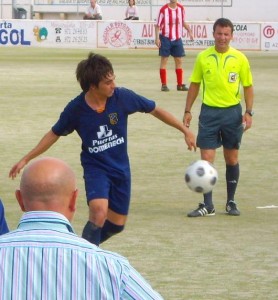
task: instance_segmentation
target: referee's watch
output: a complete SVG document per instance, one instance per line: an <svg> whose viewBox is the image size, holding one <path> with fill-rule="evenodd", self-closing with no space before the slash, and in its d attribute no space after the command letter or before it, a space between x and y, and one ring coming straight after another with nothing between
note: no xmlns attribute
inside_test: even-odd
<svg viewBox="0 0 278 300"><path fill-rule="evenodd" d="M252 110L246 110L245 113L250 115L252 117L254 115L254 111Z"/></svg>

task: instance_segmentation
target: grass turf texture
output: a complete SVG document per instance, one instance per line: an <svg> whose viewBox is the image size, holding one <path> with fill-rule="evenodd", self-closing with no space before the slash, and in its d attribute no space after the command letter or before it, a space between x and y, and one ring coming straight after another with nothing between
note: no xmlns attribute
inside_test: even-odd
<svg viewBox="0 0 278 300"><path fill-rule="evenodd" d="M236 197L242 216L229 218L224 212L226 194L224 177L225 173L221 148L218 152L215 165L219 173L219 180L214 191L215 217L194 219L186 217L187 212L197 207L202 198L185 187L184 172L189 163L199 158L199 153L188 153L181 133L165 125L149 115L137 114L131 116L129 123L129 152L132 170L132 199L129 217L125 231L102 245L104 249L115 251L127 257L130 261L166 299L276 299L278 295L278 254L277 250L278 218L278 209L257 209L256 206L278 205L277 192L277 145L277 102L278 86L275 81L278 65L278 54L270 52L248 52L248 56L253 70L255 90L255 112L253 128L245 133L240 151L241 177ZM8 223L11 229L15 228L21 215L13 193L18 186L20 176L13 181L7 178L12 165L34 146L56 120L67 102L81 91L74 76L77 62L87 56L88 50L5 48L1 47L0 52L1 75L0 114L1 119L0 134L1 138L0 149L0 196L4 201ZM117 85L128 87L149 98L156 100L158 105L168 110L181 119L183 114L186 92L177 92L173 60L169 58L168 73L170 93L160 93L159 68L159 58L156 51L138 50L127 50L121 51L99 50L98 52L110 58L114 66ZM79 162L80 142L76 133L62 138L45 155L58 157L68 162L77 173L80 193L76 215L73 225L77 233L81 233L88 214L85 198L81 167ZM189 52L184 61L185 79L189 77L197 52ZM192 129L196 132L200 101L193 108Z"/></svg>

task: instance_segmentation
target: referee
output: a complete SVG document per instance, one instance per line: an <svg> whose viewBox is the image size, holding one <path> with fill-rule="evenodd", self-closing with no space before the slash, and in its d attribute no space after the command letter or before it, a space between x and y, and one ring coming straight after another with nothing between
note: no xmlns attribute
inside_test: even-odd
<svg viewBox="0 0 278 300"><path fill-rule="evenodd" d="M226 180L227 188L226 211L230 216L239 216L240 212L238 209L234 198L240 174L238 155L243 132L251 127L252 123L253 110L253 85L252 76L248 60L244 54L228 45L233 37L233 25L231 21L224 18L220 18L213 24L213 36L216 44L198 54L190 80L191 81L186 101L184 116L184 124L189 128L192 117L191 112L192 106L201 88L202 102L201 110L199 118L199 124L197 140L197 145L200 149L202 159L214 163L216 152L216 148L223 146L223 153L226 166ZM204 199L204 203L200 203L198 208L189 213L187 217L197 217L210 215L214 215L215 211L211 192L203 195ZM242 114L241 97L241 90L242 86L245 103L245 110Z"/></svg>

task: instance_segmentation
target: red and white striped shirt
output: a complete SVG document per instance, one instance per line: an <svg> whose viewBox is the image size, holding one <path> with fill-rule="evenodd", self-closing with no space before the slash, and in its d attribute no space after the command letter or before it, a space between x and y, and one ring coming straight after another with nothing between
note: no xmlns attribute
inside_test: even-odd
<svg viewBox="0 0 278 300"><path fill-rule="evenodd" d="M162 7L161 8L158 15L157 22L157 26L159 26L162 35L169 38L171 40L176 40L181 38L182 37L183 27L185 20L185 8L181 4L177 3L177 7L174 9L170 8L167 4Z"/></svg>

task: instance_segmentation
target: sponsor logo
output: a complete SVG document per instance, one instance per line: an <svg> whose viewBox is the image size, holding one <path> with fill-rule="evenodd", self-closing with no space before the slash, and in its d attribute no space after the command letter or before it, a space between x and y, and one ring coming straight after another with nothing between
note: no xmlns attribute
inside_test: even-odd
<svg viewBox="0 0 278 300"><path fill-rule="evenodd" d="M104 44L106 45L110 45L114 47L119 48L124 46L128 46L131 44L132 38L132 32L128 25L126 23L120 22L114 22L112 23L111 23L105 28L103 36Z"/></svg>
<svg viewBox="0 0 278 300"><path fill-rule="evenodd" d="M17 29L13 28L12 23L4 21L5 22L0 22L0 45L5 45L9 44L16 45L27 45L27 46L31 45L31 42L25 39L25 30L23 29Z"/></svg>
<svg viewBox="0 0 278 300"><path fill-rule="evenodd" d="M246 24L234 24L234 31L247 31L248 29Z"/></svg>
<svg viewBox="0 0 278 300"><path fill-rule="evenodd" d="M105 126L100 126L100 131L96 133L98 134L97 135L99 139L103 139L109 137L113 136L112 135L112 130L109 130L107 125L103 125Z"/></svg>
<svg viewBox="0 0 278 300"><path fill-rule="evenodd" d="M99 153L111 148L115 147L119 145L124 144L125 141L123 137L118 137L117 133L113 135L113 133L111 129L109 129L107 125L103 125L99 127L99 131L97 133L98 140L92 140L92 147L88 147L89 154L90 153Z"/></svg>
<svg viewBox="0 0 278 300"><path fill-rule="evenodd" d="M275 30L272 26L268 25L269 26L264 27L263 31L263 35L267 38L272 38L275 34Z"/></svg>
<svg viewBox="0 0 278 300"><path fill-rule="evenodd" d="M37 26L36 25L33 29L34 36L35 36L37 41L40 42L41 42L47 39L48 34L48 30L44 27L41 28Z"/></svg>

